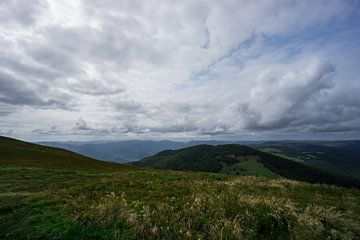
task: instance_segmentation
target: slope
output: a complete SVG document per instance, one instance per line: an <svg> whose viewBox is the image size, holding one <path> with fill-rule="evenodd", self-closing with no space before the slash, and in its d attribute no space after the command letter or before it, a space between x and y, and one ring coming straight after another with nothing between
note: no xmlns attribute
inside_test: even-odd
<svg viewBox="0 0 360 240"><path fill-rule="evenodd" d="M86 158L69 152L53 148L44 148L40 146L6 138L0 138L0 239L172 239L342 239L360 239L360 190L325 185L302 183L281 178L277 179L248 176L239 176L211 173L187 172L138 168L122 171L123 165L105 163ZM114 171L108 171L108 166L117 166ZM256 161L256 156L246 162ZM67 169L81 169L75 172ZM68 164L64 163L65 158L69 160Z"/></svg>
<svg viewBox="0 0 360 240"><path fill-rule="evenodd" d="M229 144L225 145L199 145L187 148L176 150L169 150L161 152L155 155L133 163L133 165L165 169L192 171L211 172L217 173L222 172L238 175L261 175L271 177L281 176L286 178L314 183L322 183L333 184L350 187L360 187L359 183L353 179L338 176L328 173L316 168L304 165L300 163L283 158L263 152L257 150L249 147L235 144Z"/></svg>
<svg viewBox="0 0 360 240"><path fill-rule="evenodd" d="M280 141L276 142L267 142L253 146L258 149L281 157L300 162L306 165L316 167L328 172L330 172L338 175L349 176L360 180L360 141L287 141Z"/></svg>
<svg viewBox="0 0 360 240"><path fill-rule="evenodd" d="M43 146L25 142L10 138L0 136L0 165L5 166L37 167L57 169L80 170L96 170L94 171L124 169L131 168L130 166L100 161L74 153L70 151L56 148Z"/></svg>

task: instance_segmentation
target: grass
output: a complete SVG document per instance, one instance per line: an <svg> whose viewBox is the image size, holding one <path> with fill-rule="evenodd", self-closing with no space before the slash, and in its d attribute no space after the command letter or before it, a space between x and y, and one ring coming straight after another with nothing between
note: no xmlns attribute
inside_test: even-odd
<svg viewBox="0 0 360 240"><path fill-rule="evenodd" d="M269 178L276 178L281 177L267 168L260 162L256 159L241 159L239 163L236 163L231 165L223 164L223 169L219 172L223 173L242 176L263 176Z"/></svg>
<svg viewBox="0 0 360 240"><path fill-rule="evenodd" d="M358 159L358 154L354 153L347 155L343 153L347 153L347 149L343 150L342 148L340 153L335 151L337 148L343 145L344 148L349 146L352 143L344 142L336 142L332 143L330 142L328 143L322 143L321 147L325 146L330 147L323 152L325 150L320 148L321 149L312 148L308 147L309 149L300 145L298 146L295 144L278 149L281 145L273 147L263 147L258 149L262 151L286 159L302 163L308 166L315 168L320 169L333 175L340 176L343 178L349 178L353 179L353 182L359 182L360 178L360 170L358 161L351 159Z"/></svg>
<svg viewBox="0 0 360 240"><path fill-rule="evenodd" d="M278 156L285 159L291 160L296 162L305 163L304 159L303 159L300 157L296 157L287 155L287 154L280 150L275 148L265 147L267 148L260 148L259 150L273 155Z"/></svg>
<svg viewBox="0 0 360 240"><path fill-rule="evenodd" d="M98 161L68 151L40 146L0 137L0 239L360 239L360 190L325 185L304 183L280 178L273 179L262 177L228 175L224 174L145 169ZM242 168L264 171L256 158L250 158L243 162Z"/></svg>
<svg viewBox="0 0 360 240"><path fill-rule="evenodd" d="M357 239L360 235L360 191L331 186L303 183L281 179L271 179L259 177L239 177L221 174L203 173L188 173L163 170L135 169L95 172L6 166L2 165L0 169L0 239L265 239Z"/></svg>
<svg viewBox="0 0 360 240"><path fill-rule="evenodd" d="M0 136L0 164L23 167L42 167L54 169L82 170L93 171L111 171L125 169L131 169L132 167L127 165L105 162L97 160L77 154L73 152L57 148L43 146Z"/></svg>

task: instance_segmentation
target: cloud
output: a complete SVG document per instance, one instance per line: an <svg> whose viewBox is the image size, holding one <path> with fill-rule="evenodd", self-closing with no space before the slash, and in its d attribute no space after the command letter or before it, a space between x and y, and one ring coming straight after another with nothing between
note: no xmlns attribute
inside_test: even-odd
<svg viewBox="0 0 360 240"><path fill-rule="evenodd" d="M110 130L103 128L90 127L87 122L81 118L79 118L75 123L75 124L72 128L70 134L79 135L108 135Z"/></svg>
<svg viewBox="0 0 360 240"><path fill-rule="evenodd" d="M61 132L58 128L57 126L53 125L48 128L44 129L41 128L32 130L32 132L37 134L44 135L60 135L61 133Z"/></svg>
<svg viewBox="0 0 360 240"><path fill-rule="evenodd" d="M100 82L90 79L69 79L68 83L70 88L75 91L82 94L93 95L108 95L121 93L126 91L126 87L125 86L121 84L117 84L117 86L115 86L108 82L104 79Z"/></svg>
<svg viewBox="0 0 360 240"><path fill-rule="evenodd" d="M13 134L14 130L13 129L5 130L1 130L0 128L0 135L7 136L11 136Z"/></svg>
<svg viewBox="0 0 360 240"><path fill-rule="evenodd" d="M15 112L16 110L17 109L11 106L12 105L1 103L0 101L0 117L3 116L7 116Z"/></svg>
<svg viewBox="0 0 360 240"><path fill-rule="evenodd" d="M9 0L0 2L0 21L4 24L13 24L17 25L28 26L34 24L43 11L45 11L47 7L47 2L43 0Z"/></svg>
<svg viewBox="0 0 360 240"><path fill-rule="evenodd" d="M144 110L145 106L139 102L134 102L136 101L129 99L131 100L120 100L116 101L116 100L110 103L111 104L115 107L116 110L121 111L125 111L129 112L133 114L140 111Z"/></svg>
<svg viewBox="0 0 360 240"><path fill-rule="evenodd" d="M79 118L75 123L75 127L74 125L73 130L78 131L76 130L85 131L92 130L92 128L88 127L88 125L86 121L81 118Z"/></svg>
<svg viewBox="0 0 360 240"><path fill-rule="evenodd" d="M0 110L0 116L4 116L8 115L12 113L12 111L8 111Z"/></svg>
<svg viewBox="0 0 360 240"><path fill-rule="evenodd" d="M251 136L304 136L316 137L319 133L342 132L360 135L358 127L360 116L359 76L358 59L360 48L357 40L360 34L356 24L360 18L358 1L325 0L283 1L279 0L239 1L234 0L218 1L134 1L98 0L92 1L76 0L70 1L10 0L0 2L0 106L1 128L12 129L25 138L50 137L69 138L168 138L201 138L205 137L216 138Z"/></svg>
<svg viewBox="0 0 360 240"><path fill-rule="evenodd" d="M17 78L9 74L0 71L0 86L1 84L0 93L0 102L15 105L26 105L40 107L52 106L60 108L67 108L67 102L59 100L50 98L46 99L41 98L36 90L44 90L43 86L39 89L33 89L26 81Z"/></svg>
<svg viewBox="0 0 360 240"><path fill-rule="evenodd" d="M328 90L334 86L332 77L335 71L335 66L330 63L323 63L316 61L311 63L304 69L299 69L295 71L289 71L290 66L285 66L287 70L283 69L275 70L277 69L266 70L260 74L256 84L250 91L250 97L247 102L241 103L238 110L245 120L246 128L255 129L267 129L284 127L299 119L303 119L307 117L298 115L299 112L308 112L301 109L306 108L308 104L316 104L317 98L321 97Z"/></svg>

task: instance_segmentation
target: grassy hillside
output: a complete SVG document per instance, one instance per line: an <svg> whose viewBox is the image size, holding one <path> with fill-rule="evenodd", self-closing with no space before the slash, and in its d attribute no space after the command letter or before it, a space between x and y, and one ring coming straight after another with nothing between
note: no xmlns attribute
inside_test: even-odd
<svg viewBox="0 0 360 240"><path fill-rule="evenodd" d="M325 171L338 175L347 176L360 180L360 141L283 141L279 141L277 142L268 142L255 145L257 149L269 153L285 158L303 163L310 166L322 169Z"/></svg>
<svg viewBox="0 0 360 240"><path fill-rule="evenodd" d="M358 239L360 235L360 191L331 186L304 183L280 179L273 180L260 177L244 177L206 173L190 173L162 170L103 171L95 172L15 167L0 167L0 239L303 239Z"/></svg>
<svg viewBox="0 0 360 240"><path fill-rule="evenodd" d="M5 166L37 167L58 169L81 170L92 170L96 171L103 170L111 170L132 168L130 166L105 162L89 158L66 150L51 147L47 147L35 144L25 142L10 138L0 136L0 165Z"/></svg>
<svg viewBox="0 0 360 240"><path fill-rule="evenodd" d="M187 171L218 172L228 173L238 175L259 175L271 177L281 176L291 179L315 183L322 183L335 184L350 187L360 187L359 182L353 179L334 175L313 167L309 166L277 156L262 152L252 148L235 144L228 144L226 145L199 145L187 148L176 150L169 150L161 152L155 155L133 163L134 165L164 169L183 170Z"/></svg>
<svg viewBox="0 0 360 240"><path fill-rule="evenodd" d="M1 138L0 185L0 239L167 239L328 239L360 239L360 190L325 185L311 184L287 180L282 178L274 179L250 176L240 176L210 173L188 172L136 168L96 161L67 151L34 145L8 138ZM246 161L250 165L257 161L255 156ZM258 171L264 170L258 164Z"/></svg>

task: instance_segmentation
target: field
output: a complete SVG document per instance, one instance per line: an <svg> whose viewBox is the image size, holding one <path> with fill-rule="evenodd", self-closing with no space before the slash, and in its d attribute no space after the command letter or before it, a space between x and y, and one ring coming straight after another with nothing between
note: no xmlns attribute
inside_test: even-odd
<svg viewBox="0 0 360 240"><path fill-rule="evenodd" d="M360 235L360 191L332 186L310 184L280 179L273 180L260 177L244 177L207 173L186 173L166 170L132 169L98 172L4 166L0 167L0 239L7 239L172 239L345 239L357 239Z"/></svg>
<svg viewBox="0 0 360 240"><path fill-rule="evenodd" d="M143 168L99 161L64 150L36 145L8 138L0 137L0 239L360 239L360 191L355 189L293 181L271 175L274 179L262 177L212 173L186 172ZM254 158L247 158L238 169L244 168L247 175L251 170L266 176L265 168ZM233 159L225 158L228 162Z"/></svg>
<svg viewBox="0 0 360 240"><path fill-rule="evenodd" d="M220 173L224 173L233 175L246 176L264 176L270 178L276 178L281 177L267 168L260 162L259 161L257 156L253 157L241 157L237 157L238 161L240 162L230 165L224 163L222 164L223 166L220 172Z"/></svg>

